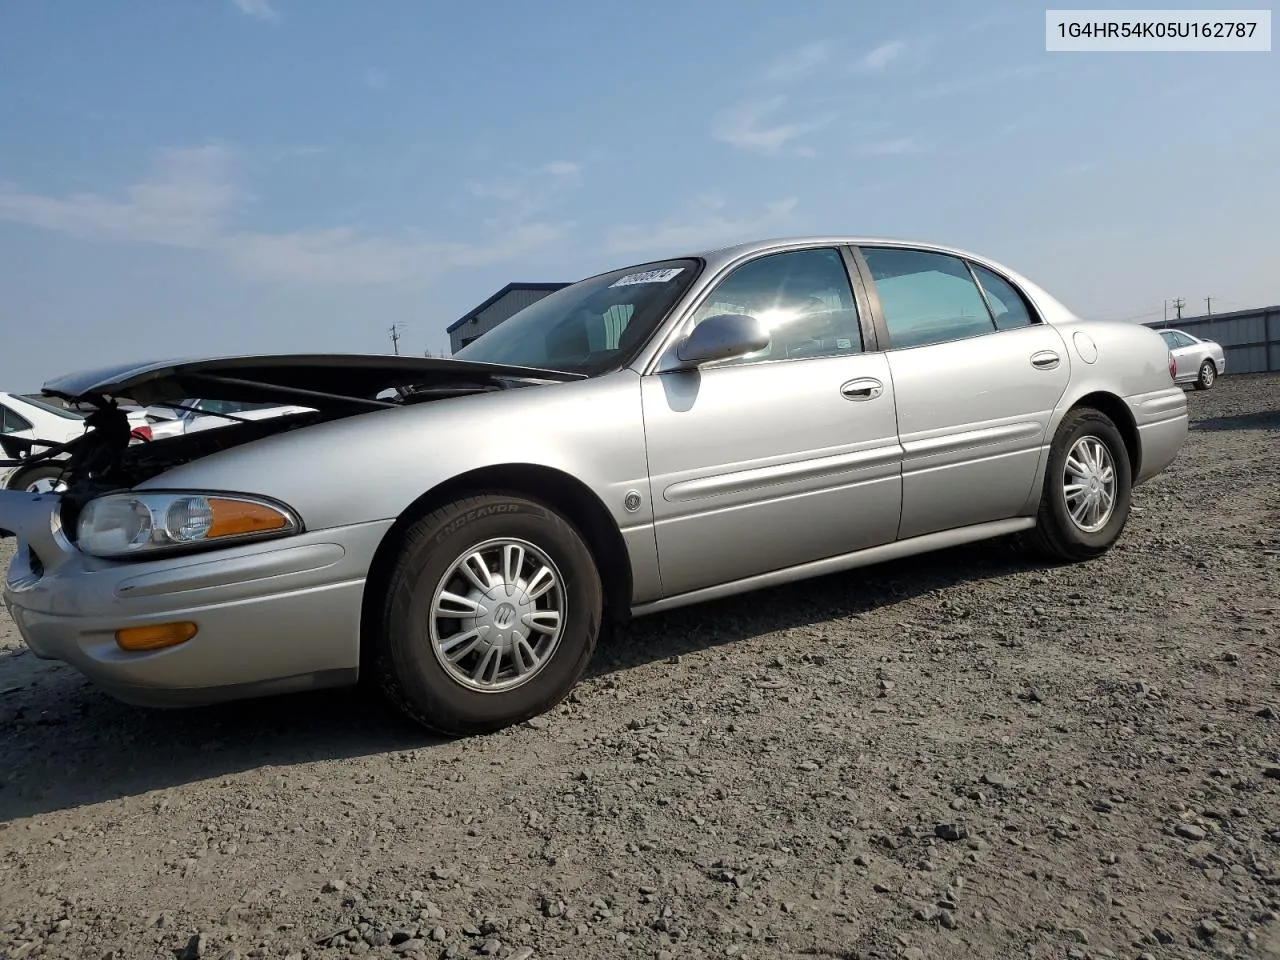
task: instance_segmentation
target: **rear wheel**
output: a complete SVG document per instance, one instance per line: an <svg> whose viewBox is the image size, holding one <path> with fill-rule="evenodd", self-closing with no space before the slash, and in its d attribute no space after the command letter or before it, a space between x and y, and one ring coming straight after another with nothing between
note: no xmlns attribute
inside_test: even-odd
<svg viewBox="0 0 1280 960"><path fill-rule="evenodd" d="M1057 561L1077 562L1098 557L1108 551L1121 534L1129 515L1132 487L1131 467L1124 441L1112 420L1098 410L1083 408L1069 412L1063 420L1051 447L1037 523L1030 535L1031 544L1039 552Z"/></svg>
<svg viewBox="0 0 1280 960"><path fill-rule="evenodd" d="M1210 389L1214 386L1217 374L1216 367L1212 360L1205 360L1201 365L1195 385L1196 390L1206 390Z"/></svg>
<svg viewBox="0 0 1280 960"><path fill-rule="evenodd" d="M372 666L380 688L392 704L417 723L447 735L467 735L494 731L547 711L569 693L586 670L599 634L603 609L603 590L593 556L575 527L548 506L521 496L495 493L455 501L429 514L406 530L397 563L388 581L380 632L375 636Z"/></svg>

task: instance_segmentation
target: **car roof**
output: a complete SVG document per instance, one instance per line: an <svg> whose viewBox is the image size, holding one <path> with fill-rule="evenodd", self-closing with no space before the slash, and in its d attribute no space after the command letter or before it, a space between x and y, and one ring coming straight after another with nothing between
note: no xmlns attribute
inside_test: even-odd
<svg viewBox="0 0 1280 960"><path fill-rule="evenodd" d="M824 235L816 234L765 238L701 250L687 255L710 261L732 261L747 256L772 250L802 246L825 245L883 246L908 247L955 255L983 262L991 262L990 258L956 246L911 238L868 235L829 234Z"/></svg>
<svg viewBox="0 0 1280 960"><path fill-rule="evenodd" d="M713 273L741 259L760 254L813 246L884 246L910 248L959 257L990 269L1014 282L1030 295L1050 323L1078 319L1073 311L1034 281L1008 266L987 256L953 245L907 238L869 235L830 234L766 238L708 249L683 255L704 260ZM662 259L681 259L680 255Z"/></svg>

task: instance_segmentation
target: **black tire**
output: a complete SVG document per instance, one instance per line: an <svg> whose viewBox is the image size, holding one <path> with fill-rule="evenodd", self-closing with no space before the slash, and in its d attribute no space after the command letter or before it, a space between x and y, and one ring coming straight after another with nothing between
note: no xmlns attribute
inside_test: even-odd
<svg viewBox="0 0 1280 960"><path fill-rule="evenodd" d="M1079 408L1068 413L1060 425L1051 447L1036 525L1027 537L1031 545L1040 554L1054 561L1072 563L1094 559L1106 553L1120 536L1129 517L1132 489L1132 470L1125 442L1112 420L1095 408ZM1068 510L1064 488L1064 476L1068 455L1078 441L1091 436L1102 442L1111 458L1116 480L1115 500L1111 516L1102 528L1094 532L1085 531L1073 521Z"/></svg>
<svg viewBox="0 0 1280 960"><path fill-rule="evenodd" d="M1217 372L1216 367L1212 360L1205 360L1200 367L1197 378L1194 385L1197 390L1207 390L1212 388L1216 382Z"/></svg>
<svg viewBox="0 0 1280 960"><path fill-rule="evenodd" d="M451 737L490 733L548 711L574 688L591 660L600 632L604 606L601 580L592 553L575 528L550 507L520 495L496 492L455 501L428 514L405 531L397 561L387 581L380 625L372 637L371 666L374 681L390 703L415 723ZM502 538L521 539L544 553L558 570L565 612L559 642L543 667L522 685L503 692L481 692L469 688L447 671L434 651L429 626L434 595L453 563L479 544Z"/></svg>
<svg viewBox="0 0 1280 960"><path fill-rule="evenodd" d="M58 481L62 476L66 467L66 462L42 464L23 469L19 468L7 481L6 488L10 490L27 490L32 485L42 480Z"/></svg>

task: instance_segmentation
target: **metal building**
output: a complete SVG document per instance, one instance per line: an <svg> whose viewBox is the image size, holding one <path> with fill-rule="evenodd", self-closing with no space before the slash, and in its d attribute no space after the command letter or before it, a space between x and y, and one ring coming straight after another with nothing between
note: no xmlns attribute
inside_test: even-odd
<svg viewBox="0 0 1280 960"><path fill-rule="evenodd" d="M1255 373L1280 371L1280 304L1203 316L1189 317L1177 320L1147 322L1147 325L1157 329L1180 329L1193 336L1218 342L1225 349L1227 374Z"/></svg>
<svg viewBox="0 0 1280 960"><path fill-rule="evenodd" d="M551 293L568 285L567 283L523 283L516 282L508 284L446 328L450 339L451 353L456 353L463 347L500 324L522 309L536 302Z"/></svg>

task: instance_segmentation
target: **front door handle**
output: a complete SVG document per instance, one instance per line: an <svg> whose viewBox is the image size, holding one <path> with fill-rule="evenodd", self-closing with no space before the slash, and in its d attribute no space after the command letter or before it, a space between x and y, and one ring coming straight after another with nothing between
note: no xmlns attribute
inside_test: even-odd
<svg viewBox="0 0 1280 960"><path fill-rule="evenodd" d="M1061 359L1057 353L1048 350L1035 353L1030 357L1032 365L1038 369L1049 370L1056 368L1059 364Z"/></svg>
<svg viewBox="0 0 1280 960"><path fill-rule="evenodd" d="M863 401L869 400L879 397L883 392L883 385L880 381L873 378L862 378L846 382L840 388L840 394L848 400Z"/></svg>

